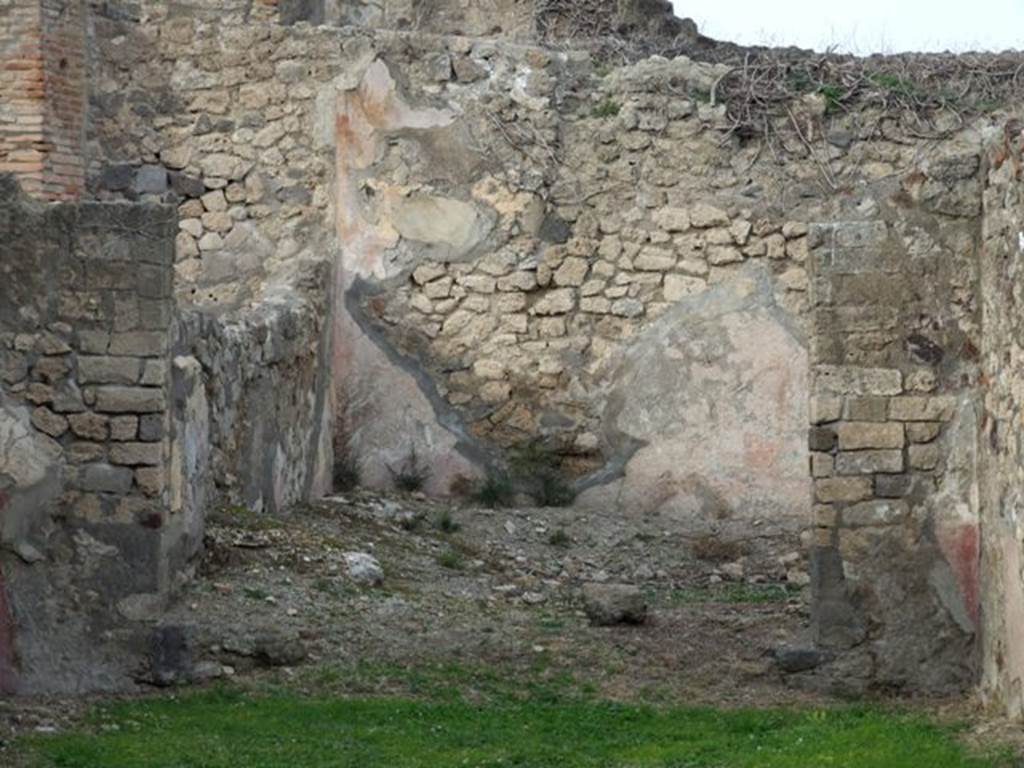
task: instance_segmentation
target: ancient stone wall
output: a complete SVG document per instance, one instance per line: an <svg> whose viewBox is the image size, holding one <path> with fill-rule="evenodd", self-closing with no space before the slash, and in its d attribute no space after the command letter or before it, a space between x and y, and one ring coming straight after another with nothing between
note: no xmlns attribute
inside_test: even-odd
<svg viewBox="0 0 1024 768"><path fill-rule="evenodd" d="M979 599L977 565L979 552L976 448L979 321L977 246L981 199L980 146L976 139L957 153L953 144L944 156L930 159L911 172L867 186L840 213L841 220L812 226L811 280L814 323L811 464L815 487L817 539L813 552L817 641L824 647L859 649L866 672L878 684L898 689L908 684L936 692L967 685L975 678ZM922 654L931 660L924 670L919 663Z"/></svg>
<svg viewBox="0 0 1024 768"><path fill-rule="evenodd" d="M1024 628L1024 566L1021 543L1024 539L1021 520L1023 479L1021 439L1023 400L1021 387L1024 352L1020 309L1022 301L1021 272L1024 261L1024 199L1021 195L1021 160L1022 138L1018 127L1011 125L993 136L987 154L987 182L982 230L983 241L980 264L983 323L981 357L984 404L979 433L982 550L981 569L982 654L984 661L981 687L988 701L1018 717L1024 714L1024 648L1020 641Z"/></svg>
<svg viewBox="0 0 1024 768"><path fill-rule="evenodd" d="M3 175L0 191L0 350L3 362L0 395L0 546L0 564L13 624L18 686L26 691L116 687L123 661L116 656L124 618L161 601L201 542L169 507L167 464L170 448L169 356L173 309L171 293L175 223L172 208L136 205L87 203L43 207L22 197L12 177ZM98 641L108 629L111 643Z"/></svg>

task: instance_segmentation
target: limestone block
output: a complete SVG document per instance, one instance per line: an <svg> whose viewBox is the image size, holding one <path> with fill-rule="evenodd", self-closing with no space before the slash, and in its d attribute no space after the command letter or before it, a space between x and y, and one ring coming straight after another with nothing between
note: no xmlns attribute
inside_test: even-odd
<svg viewBox="0 0 1024 768"><path fill-rule="evenodd" d="M161 464L163 459L163 447L162 443L123 442L110 444L110 462L115 465L132 466L156 466Z"/></svg>
<svg viewBox="0 0 1024 768"><path fill-rule="evenodd" d="M952 418L956 408L956 399L951 396L905 396L893 398L890 402L889 411L889 418L902 421L947 421Z"/></svg>
<svg viewBox="0 0 1024 768"><path fill-rule="evenodd" d="M902 376L900 371L895 369L873 368L855 366L819 365L814 368L815 393L826 395L845 394L858 395L864 394L879 395L896 395L902 392Z"/></svg>
<svg viewBox="0 0 1024 768"><path fill-rule="evenodd" d="M689 215L690 221L693 227L700 228L706 228L716 226L728 226L730 222L728 215L725 211L711 205L703 203L697 203L690 208Z"/></svg>
<svg viewBox="0 0 1024 768"><path fill-rule="evenodd" d="M79 475L78 487L84 491L100 493L125 494L130 490L133 478L132 470L122 467L116 467L103 463L87 465Z"/></svg>
<svg viewBox="0 0 1024 768"><path fill-rule="evenodd" d="M418 285L422 286L446 275L446 271L444 265L435 263L427 263L419 266L415 269L412 275L414 282Z"/></svg>
<svg viewBox="0 0 1024 768"><path fill-rule="evenodd" d="M56 414L48 408L41 406L33 410L31 417L31 423L37 429L51 437L57 438L64 434L68 429L68 420L63 416Z"/></svg>
<svg viewBox="0 0 1024 768"><path fill-rule="evenodd" d="M810 397L810 420L812 424L821 424L838 420L841 416L842 406L842 398L834 396L823 396L818 395Z"/></svg>
<svg viewBox="0 0 1024 768"><path fill-rule="evenodd" d="M83 384L134 384L139 380L142 366L139 358L130 357L91 356L78 356L78 381Z"/></svg>
<svg viewBox="0 0 1024 768"><path fill-rule="evenodd" d="M850 527L878 526L891 525L900 522L906 517L908 510L907 502L891 500L873 500L852 505L842 510L841 516L843 526Z"/></svg>
<svg viewBox="0 0 1024 768"><path fill-rule="evenodd" d="M90 440L104 441L108 438L109 424L108 417L90 412L69 415L68 419L71 430L76 436Z"/></svg>
<svg viewBox="0 0 1024 768"><path fill-rule="evenodd" d="M166 409L166 402L163 390L158 388L116 386L103 386L96 389L96 411L102 413L142 413L161 412Z"/></svg>
<svg viewBox="0 0 1024 768"><path fill-rule="evenodd" d="M902 450L864 450L851 452L840 452L836 458L836 472L840 475L852 475L882 473L898 473L904 471L904 458Z"/></svg>
<svg viewBox="0 0 1024 768"><path fill-rule="evenodd" d="M531 313L537 315L555 315L569 313L575 306L575 291L569 288L562 288L548 291L532 306Z"/></svg>
<svg viewBox="0 0 1024 768"><path fill-rule="evenodd" d="M137 439L138 429L139 417L132 415L113 417L110 421L110 439L117 441L128 441Z"/></svg>
<svg viewBox="0 0 1024 768"><path fill-rule="evenodd" d="M908 451L908 460L911 468L917 470L928 471L936 469L939 464L941 457L940 446L936 443L911 445Z"/></svg>
<svg viewBox="0 0 1024 768"><path fill-rule="evenodd" d="M649 246L642 249L634 260L633 265L636 270L646 271L665 272L675 267L676 259L675 255L671 250Z"/></svg>
<svg viewBox="0 0 1024 768"><path fill-rule="evenodd" d="M856 450L872 448L885 449L902 448L905 440L903 424L890 422L845 422L838 425L837 430L840 450Z"/></svg>
<svg viewBox="0 0 1024 768"><path fill-rule="evenodd" d="M160 332L151 332L140 331L136 332L115 333L111 336L108 351L111 356L159 357L166 353L168 341L167 334Z"/></svg>
<svg viewBox="0 0 1024 768"><path fill-rule="evenodd" d="M936 439L941 432L942 426L942 422L913 422L906 424L906 429L908 440L913 443L927 443Z"/></svg>
<svg viewBox="0 0 1024 768"><path fill-rule="evenodd" d="M814 480L815 498L821 503L854 502L872 498L872 480L868 477L837 477Z"/></svg>
<svg viewBox="0 0 1024 768"><path fill-rule="evenodd" d="M552 277L553 281L556 286L569 286L574 287L583 285L589 269L589 263L585 258L579 257L567 257L554 273Z"/></svg>
<svg viewBox="0 0 1024 768"><path fill-rule="evenodd" d="M683 208L665 207L654 212L653 217L654 223L660 228L668 232L684 232L690 228L690 219L689 212Z"/></svg>

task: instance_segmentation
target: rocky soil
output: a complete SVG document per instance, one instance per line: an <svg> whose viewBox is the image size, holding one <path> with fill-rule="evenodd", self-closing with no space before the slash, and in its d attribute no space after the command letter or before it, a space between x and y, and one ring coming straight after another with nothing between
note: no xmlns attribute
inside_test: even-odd
<svg viewBox="0 0 1024 768"><path fill-rule="evenodd" d="M755 539L733 539L727 532L687 535L669 521L585 513L572 509L500 509L460 508L414 496L384 497L361 492L328 499L277 519L239 511L221 513L209 528L205 569L162 625L182 628L199 676L240 675L262 667L384 662L411 665L440 661L515 667L542 658L547 666L585 677L606 695L634 698L655 695L691 701L750 703L797 696L780 688L772 649L797 642L806 618L805 574L794 531L766 530ZM581 589L588 584L629 584L638 590L649 607L645 623L593 627L584 608Z"/></svg>
<svg viewBox="0 0 1024 768"><path fill-rule="evenodd" d="M656 516L638 518L554 508L487 509L455 506L415 494L390 497L359 491L296 509L286 516L259 515L243 509L223 510L209 521L203 567L173 608L157 623L150 668L138 670L139 690L220 679L308 682L330 676L333 688L365 690L365 669L417 668L438 663L460 665L472 685L473 670L492 670L509 677L569 677L598 695L630 700L738 705L806 702L810 695L785 685L773 652L780 647L801 646L807 619L806 573L796 532L755 525L758 536L739 539L723 520L719 531L686 532L678 523ZM8 730L50 729L78 715L89 701L21 701L0 715ZM602 585L629 585L624 622L603 626L590 620L583 593L603 595Z"/></svg>

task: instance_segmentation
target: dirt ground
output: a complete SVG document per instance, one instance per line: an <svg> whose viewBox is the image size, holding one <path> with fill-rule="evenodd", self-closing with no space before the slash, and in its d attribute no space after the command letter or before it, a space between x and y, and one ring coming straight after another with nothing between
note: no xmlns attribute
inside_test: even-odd
<svg viewBox="0 0 1024 768"><path fill-rule="evenodd" d="M567 509L486 509L454 506L414 494L385 496L359 491L298 508L287 516L269 517L240 509L221 511L209 521L204 566L160 625L183 632L197 680L315 681L317 670L334 670L331 690L363 690L350 670L373 665L411 668L442 662L514 675L570 676L595 695L632 701L740 706L794 705L830 702L827 697L787 685L772 655L778 647L807 645L808 597L798 529L746 523L695 531L659 517L640 518ZM650 610L642 625L592 626L583 609L580 587L591 582L632 584L643 590ZM20 700L0 705L0 743L18 731L56 729L76 720L91 700ZM373 555L384 573L380 584L361 583L352 576L345 555L356 551ZM153 691L150 677L141 669L139 691ZM758 535L741 538L737 531L754 529Z"/></svg>

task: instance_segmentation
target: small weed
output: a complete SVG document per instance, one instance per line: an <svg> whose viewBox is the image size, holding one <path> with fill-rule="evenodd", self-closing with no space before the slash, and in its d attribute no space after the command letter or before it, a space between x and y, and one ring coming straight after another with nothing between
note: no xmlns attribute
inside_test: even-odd
<svg viewBox="0 0 1024 768"><path fill-rule="evenodd" d="M441 532L450 534L459 531L461 526L452 516L450 510L444 510L436 516L434 523L435 527Z"/></svg>
<svg viewBox="0 0 1024 768"><path fill-rule="evenodd" d="M825 108L826 114L832 114L842 109L843 105L843 90L839 86L828 84L818 87L818 93L825 98Z"/></svg>
<svg viewBox="0 0 1024 768"><path fill-rule="evenodd" d="M551 546L563 548L568 548L572 542L571 538L567 532L563 529L559 528L551 533L548 539L548 542Z"/></svg>
<svg viewBox="0 0 1024 768"><path fill-rule="evenodd" d="M492 509L511 505L514 494L514 486L510 478L507 474L496 472L489 472L487 476L476 491L474 495L475 500L483 506Z"/></svg>
<svg viewBox="0 0 1024 768"><path fill-rule="evenodd" d="M246 587L243 591L244 596L249 599L262 601L269 597L269 593L262 589L254 587Z"/></svg>
<svg viewBox="0 0 1024 768"><path fill-rule="evenodd" d="M911 82L891 73L874 73L868 76L872 83L896 93L907 95L912 95L915 89L915 85Z"/></svg>
<svg viewBox="0 0 1024 768"><path fill-rule="evenodd" d="M621 110L621 105L614 100L608 99L595 107L592 111L592 116L596 118L607 118L617 116Z"/></svg>
<svg viewBox="0 0 1024 768"><path fill-rule="evenodd" d="M431 475L430 469L421 462L414 444L397 469L386 464L397 489L407 492L414 492L422 489Z"/></svg>
<svg viewBox="0 0 1024 768"><path fill-rule="evenodd" d="M448 549L437 556L437 563L444 568L452 570L464 570L465 566L465 562L462 553L454 549Z"/></svg>
<svg viewBox="0 0 1024 768"><path fill-rule="evenodd" d="M335 491L346 492L352 491L360 485L362 468L360 459L349 450L347 446L343 447L336 446L333 468L333 486Z"/></svg>
<svg viewBox="0 0 1024 768"><path fill-rule="evenodd" d="M576 495L574 490L560 475L553 471L543 471L538 478L537 485L532 495L537 504L543 507L562 507L569 506L574 500Z"/></svg>

